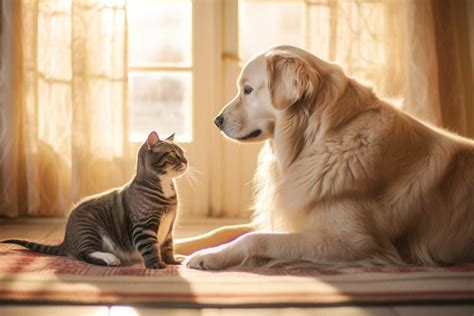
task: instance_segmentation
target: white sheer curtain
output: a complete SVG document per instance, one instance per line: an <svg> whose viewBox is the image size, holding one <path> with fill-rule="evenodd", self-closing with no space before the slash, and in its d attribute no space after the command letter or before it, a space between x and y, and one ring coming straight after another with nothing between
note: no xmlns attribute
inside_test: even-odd
<svg viewBox="0 0 474 316"><path fill-rule="evenodd" d="M0 214L5 216L34 215L48 216L65 214L72 202L90 194L124 182L133 173L135 156L130 157L127 145L127 70L126 66L127 38L125 0L80 0L76 1L46 0L24 0L14 1L4 0L2 16L3 31L2 38L3 56L0 143Z"/></svg>
<svg viewBox="0 0 474 316"><path fill-rule="evenodd" d="M471 0L424 0L412 1L406 0L406 6L404 18L406 26L406 34L405 47L406 79L403 90L406 101L406 110L437 125L441 126L465 136L474 137L474 123L473 72L471 55L474 50L474 31L468 22L474 18L474 6Z"/></svg>
<svg viewBox="0 0 474 316"><path fill-rule="evenodd" d="M474 106L472 94L472 63L469 53L474 43L469 44L469 32L473 32L468 25L469 18L474 18L472 10L472 1L460 0L346 0L329 1L307 1L311 6L309 17L315 19L312 38L309 42L308 48L315 53L322 53L321 57L340 63L349 74L372 82L374 89L382 96L402 99L405 110L424 120L449 129L465 136L474 136L473 129L474 117L470 114ZM322 3L326 3L330 13L323 16L321 9Z"/></svg>

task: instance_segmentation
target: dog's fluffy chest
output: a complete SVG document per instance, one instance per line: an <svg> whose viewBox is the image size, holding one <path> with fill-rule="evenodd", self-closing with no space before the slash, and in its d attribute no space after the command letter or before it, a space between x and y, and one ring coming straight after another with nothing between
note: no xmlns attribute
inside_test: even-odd
<svg viewBox="0 0 474 316"><path fill-rule="evenodd" d="M271 147L267 145L260 154L260 165L256 175L256 179L258 190L256 197L256 202L257 222L262 228L275 231L295 232L301 230L303 217L301 212L295 210L294 205L298 199L306 201L306 198L296 195L293 200L284 198L289 194L287 189L291 188L292 184L286 173L282 172Z"/></svg>
<svg viewBox="0 0 474 316"><path fill-rule="evenodd" d="M325 140L306 147L288 166L284 166L280 163L286 159L279 156L285 150L274 150L273 146L266 146L260 160L260 165L257 177L257 181L260 188L257 199L257 211L265 217L266 227L287 231L298 231L304 229L309 214L314 214L326 198L333 198L350 190L364 190L362 186L356 184L367 179L370 168L362 159L369 149L365 144L346 146L343 140L336 142Z"/></svg>

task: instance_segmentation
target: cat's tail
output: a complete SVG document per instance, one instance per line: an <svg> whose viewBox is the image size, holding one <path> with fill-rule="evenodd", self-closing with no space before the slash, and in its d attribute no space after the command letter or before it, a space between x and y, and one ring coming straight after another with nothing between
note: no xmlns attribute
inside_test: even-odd
<svg viewBox="0 0 474 316"><path fill-rule="evenodd" d="M0 241L0 243L4 243L15 244L22 246L36 252L53 255L61 256L65 256L66 254L64 250L63 243L62 243L58 245L48 245L36 243L24 240L14 239L8 239L10 240L6 240Z"/></svg>

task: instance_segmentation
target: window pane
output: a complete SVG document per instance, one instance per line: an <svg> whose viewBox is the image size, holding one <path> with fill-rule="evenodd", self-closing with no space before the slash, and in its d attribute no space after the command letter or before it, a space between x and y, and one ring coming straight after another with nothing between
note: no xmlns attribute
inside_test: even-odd
<svg viewBox="0 0 474 316"><path fill-rule="evenodd" d="M129 34L129 66L138 66L154 64L166 64L191 66L192 20L192 4L190 0L169 1L159 0L134 0L128 2L127 6L128 12Z"/></svg>
<svg viewBox="0 0 474 316"><path fill-rule="evenodd" d="M271 46L282 44L289 44L304 47L304 2L266 1L241 0L240 5L239 29L240 47L240 57L245 61L257 53Z"/></svg>
<svg viewBox="0 0 474 316"><path fill-rule="evenodd" d="M141 142L145 141L148 134L151 130L156 130L161 137L166 137L175 131L176 135L175 140L183 142L189 142L192 140L191 125L191 98L192 76L190 72L130 72L129 78L131 113L130 118L131 127L130 140L134 142Z"/></svg>

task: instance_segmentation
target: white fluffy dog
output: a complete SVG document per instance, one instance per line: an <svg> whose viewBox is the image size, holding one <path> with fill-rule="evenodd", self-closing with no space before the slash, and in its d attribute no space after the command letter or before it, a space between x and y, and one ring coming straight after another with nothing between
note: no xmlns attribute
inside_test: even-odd
<svg viewBox="0 0 474 316"><path fill-rule="evenodd" d="M239 90L234 99L225 106L215 122L227 137L243 142L267 141L257 171L256 221L261 230L245 234L227 244L198 251L187 258L186 266L201 269L222 269L235 266L256 265L263 259L267 263L286 261L319 264L414 264L434 265L474 261L474 142L421 122L376 96L371 89L346 76L340 67L323 61L306 51L292 46L278 46L265 51L248 62L243 69L238 82Z"/></svg>

